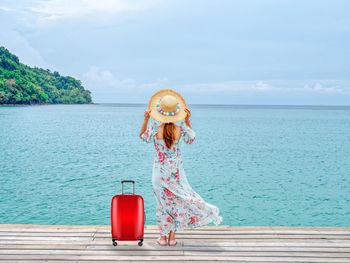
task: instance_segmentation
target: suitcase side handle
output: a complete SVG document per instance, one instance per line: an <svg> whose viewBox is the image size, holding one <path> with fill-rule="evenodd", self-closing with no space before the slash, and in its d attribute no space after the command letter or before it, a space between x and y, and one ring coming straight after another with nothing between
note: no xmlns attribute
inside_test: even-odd
<svg viewBox="0 0 350 263"><path fill-rule="evenodd" d="M132 180L123 180L122 182L121 180L122 188L122 194L124 194L123 191L123 183L127 182L131 182L133 185L133 193L131 194L135 194L135 182Z"/></svg>

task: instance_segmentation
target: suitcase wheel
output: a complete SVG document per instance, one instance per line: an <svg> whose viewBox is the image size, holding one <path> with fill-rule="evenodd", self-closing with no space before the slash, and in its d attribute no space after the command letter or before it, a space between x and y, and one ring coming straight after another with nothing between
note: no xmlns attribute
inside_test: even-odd
<svg viewBox="0 0 350 263"><path fill-rule="evenodd" d="M143 239L139 239L140 241L138 243L139 246L142 246L143 244Z"/></svg>
<svg viewBox="0 0 350 263"><path fill-rule="evenodd" d="M113 239L113 246L117 246L117 242L116 239Z"/></svg>

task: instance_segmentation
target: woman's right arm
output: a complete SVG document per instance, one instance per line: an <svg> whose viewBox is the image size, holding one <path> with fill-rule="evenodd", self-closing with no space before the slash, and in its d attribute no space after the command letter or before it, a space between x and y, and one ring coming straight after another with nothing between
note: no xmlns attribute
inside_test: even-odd
<svg viewBox="0 0 350 263"><path fill-rule="evenodd" d="M144 118L145 116L140 132L139 136L142 140L142 136L145 131L146 131L149 118L150 118L150 114L151 110L146 110L144 114Z"/></svg>
<svg viewBox="0 0 350 263"><path fill-rule="evenodd" d="M185 117L185 122L188 127L192 129L190 123L190 119L189 118L191 114L190 110L186 108L185 110L187 114L186 119Z"/></svg>
<svg viewBox="0 0 350 263"><path fill-rule="evenodd" d="M195 139L195 133L192 129L189 118L191 114L190 110L186 109L184 110L187 112L187 116L185 120L185 125L182 121L181 127L182 125L182 129L181 134L185 143L187 144L191 144Z"/></svg>

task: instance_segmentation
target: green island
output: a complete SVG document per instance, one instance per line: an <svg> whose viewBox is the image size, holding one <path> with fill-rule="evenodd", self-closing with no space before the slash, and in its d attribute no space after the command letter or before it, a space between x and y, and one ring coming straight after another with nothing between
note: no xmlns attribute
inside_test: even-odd
<svg viewBox="0 0 350 263"><path fill-rule="evenodd" d="M79 104L92 103L91 92L82 86L81 81L69 76L62 76L56 71L52 72L48 69L44 69L36 67L30 67L21 63L20 62L17 56L11 53L4 47L0 47L0 105L7 104Z"/></svg>

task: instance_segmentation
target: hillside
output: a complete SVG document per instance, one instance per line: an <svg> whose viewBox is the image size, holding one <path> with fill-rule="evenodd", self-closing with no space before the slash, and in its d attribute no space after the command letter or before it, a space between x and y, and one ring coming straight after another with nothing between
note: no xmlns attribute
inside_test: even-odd
<svg viewBox="0 0 350 263"><path fill-rule="evenodd" d="M18 57L12 54L5 47L0 47L0 104L38 104L47 103L51 104L70 103L92 103L90 92L89 90L85 90L80 81L68 76L64 77L57 72L52 72L48 69L43 69L35 67L30 67L20 63Z"/></svg>

